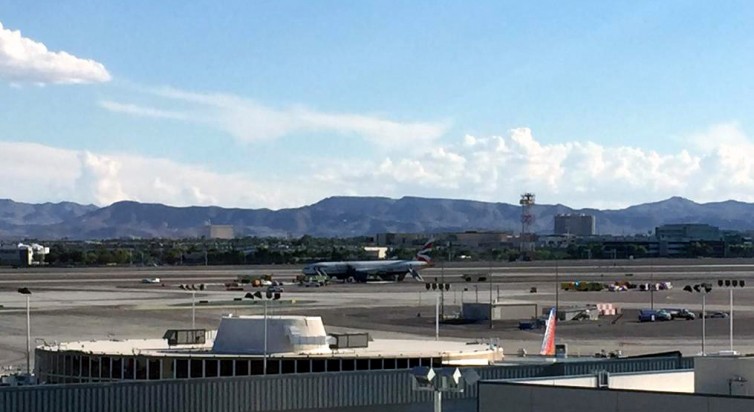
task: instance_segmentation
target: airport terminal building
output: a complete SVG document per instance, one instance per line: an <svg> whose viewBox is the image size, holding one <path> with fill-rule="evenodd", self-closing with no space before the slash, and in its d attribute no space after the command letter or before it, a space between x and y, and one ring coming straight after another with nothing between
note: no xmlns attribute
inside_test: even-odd
<svg viewBox="0 0 754 412"><path fill-rule="evenodd" d="M218 331L190 330L172 330L167 332L163 339L143 339L82 341L38 346L35 351L35 370L40 380L47 383L70 383L111 382L135 380L196 379L223 377L356 371L405 370L418 366L441 367L445 365L489 365L503 358L502 348L481 344L468 344L464 342L400 340L371 340L368 334L327 334L320 317L277 316L266 318L262 316L228 316L223 317Z"/></svg>

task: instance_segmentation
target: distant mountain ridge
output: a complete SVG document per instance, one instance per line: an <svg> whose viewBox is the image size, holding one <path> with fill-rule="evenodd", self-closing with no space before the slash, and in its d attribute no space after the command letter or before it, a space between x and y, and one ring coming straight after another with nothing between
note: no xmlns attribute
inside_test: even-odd
<svg viewBox="0 0 754 412"><path fill-rule="evenodd" d="M311 205L282 210L226 208L211 206L176 207L157 204L122 201L102 208L68 202L36 204L0 200L0 239L34 238L39 239L97 239L139 237L183 238L201 236L206 223L233 225L237 236L300 236L305 234L323 237L347 237L389 232L435 232L481 230L501 230L520 231L520 205L463 200L405 197L398 199L379 197L329 197ZM663 224L676 223L707 223L725 229L754 230L754 204L730 200L701 204L678 196L661 201L637 205L618 210L573 209L563 205L534 205L535 220L533 228L537 233L552 233L554 215L561 213L585 213L595 215L598 234L627 234L646 233Z"/></svg>

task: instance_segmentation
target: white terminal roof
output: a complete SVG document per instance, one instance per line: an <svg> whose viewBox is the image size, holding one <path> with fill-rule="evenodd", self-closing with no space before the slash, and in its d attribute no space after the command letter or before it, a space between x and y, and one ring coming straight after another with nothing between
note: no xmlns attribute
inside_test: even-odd
<svg viewBox="0 0 754 412"><path fill-rule="evenodd" d="M450 341L391 339L377 339L370 341L367 348L347 348L331 350L312 346L310 338L325 332L319 317L276 316L268 319L268 349L274 349L270 342L277 342L274 347L279 350L268 350L268 357L275 358L330 358L334 357L349 358L359 357L368 358L408 358L425 357L442 358L444 363L463 365L486 365L500 360L503 355L502 349L485 344ZM75 351L93 355L108 356L205 357L215 357L220 359L261 356L263 352L257 350L260 342L259 326L263 326L263 317L257 316L239 317L225 316L218 331L207 331L206 344L169 346L166 339L139 339L78 341L38 346L39 349L50 351ZM245 342L239 333L247 334L250 340ZM302 331L302 324L310 325L310 330ZM225 339L226 345L217 350L220 342ZM306 341L300 345L302 339Z"/></svg>

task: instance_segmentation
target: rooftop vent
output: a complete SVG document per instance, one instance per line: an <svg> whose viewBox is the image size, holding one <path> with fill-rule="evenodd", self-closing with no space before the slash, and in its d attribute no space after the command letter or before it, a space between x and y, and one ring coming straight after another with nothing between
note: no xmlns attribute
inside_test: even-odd
<svg viewBox="0 0 754 412"><path fill-rule="evenodd" d="M204 344L206 340L206 329L168 329L162 337L167 340L169 346L182 345Z"/></svg>

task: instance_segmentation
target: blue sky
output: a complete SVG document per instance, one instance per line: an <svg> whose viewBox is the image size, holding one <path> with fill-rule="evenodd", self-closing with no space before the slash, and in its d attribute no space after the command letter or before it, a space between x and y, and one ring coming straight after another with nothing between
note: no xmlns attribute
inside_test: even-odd
<svg viewBox="0 0 754 412"><path fill-rule="evenodd" d="M753 7L749 2L483 2L431 1L105 2L71 1L4 4L0 17L0 172L20 183L0 188L0 197L33 202L69 200L102 205L125 199L181 205L202 204L241 207L296 207L332 195L425 196L515 202L522 191L536 191L541 202L584 207L618 207L678 195L705 202L732 198L754 202L754 144L749 136L751 128Z"/></svg>

